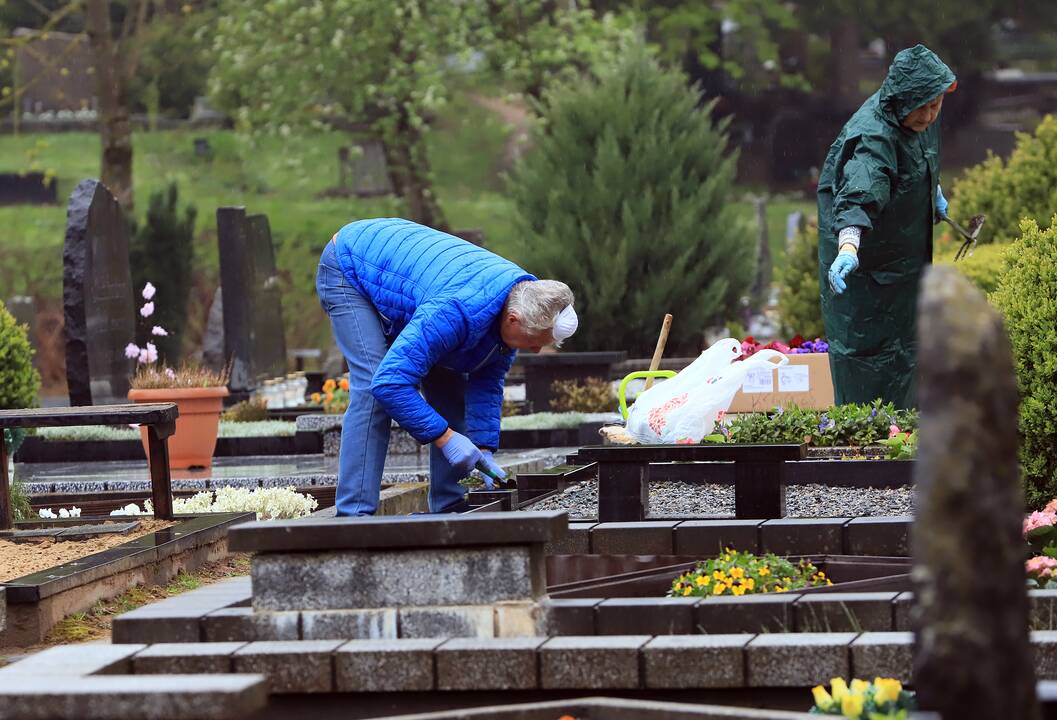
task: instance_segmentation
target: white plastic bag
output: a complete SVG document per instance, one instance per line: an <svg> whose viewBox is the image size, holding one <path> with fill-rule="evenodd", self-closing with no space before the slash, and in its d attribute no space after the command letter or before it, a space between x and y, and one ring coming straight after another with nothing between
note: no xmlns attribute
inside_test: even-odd
<svg viewBox="0 0 1057 720"><path fill-rule="evenodd" d="M766 366L768 370L788 364L788 357L774 350L761 350L743 361L735 362L742 355L741 344L734 338L719 341L703 352L701 356L674 377L656 385L649 390L639 394L629 411L626 424L628 432L640 443L653 444L698 443L703 437L712 433L719 414L727 410L749 371Z"/></svg>

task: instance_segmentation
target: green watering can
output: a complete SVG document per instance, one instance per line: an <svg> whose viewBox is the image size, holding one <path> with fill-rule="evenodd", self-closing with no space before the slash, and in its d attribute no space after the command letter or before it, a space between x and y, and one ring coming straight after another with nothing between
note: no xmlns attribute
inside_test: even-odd
<svg viewBox="0 0 1057 720"><path fill-rule="evenodd" d="M661 370L651 371L650 370L633 372L624 377L619 386L618 391L619 408L623 419L626 420L628 415L628 409L626 399L626 388L630 381L642 378L662 378L669 379L676 376L677 372L669 370Z"/></svg>

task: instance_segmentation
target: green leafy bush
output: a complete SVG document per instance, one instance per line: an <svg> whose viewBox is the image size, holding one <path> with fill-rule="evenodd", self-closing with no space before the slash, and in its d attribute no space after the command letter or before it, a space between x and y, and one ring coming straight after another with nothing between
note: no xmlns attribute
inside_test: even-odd
<svg viewBox="0 0 1057 720"><path fill-rule="evenodd" d="M538 276L562 279L575 290L580 331L569 342L570 348L621 348L644 356L652 352L655 338L642 329L654 327L665 310L679 313L668 344L669 352L698 352L703 326L733 315L753 276L755 249L748 221L739 214L734 197L736 154L728 151L727 122L712 122L712 104L700 105L700 95L678 71L663 69L639 46L595 80L589 79L547 93L542 109L544 122L534 135L534 148L519 165L510 186L524 243L524 265Z"/></svg>
<svg viewBox="0 0 1057 720"><path fill-rule="evenodd" d="M799 334L806 338L824 337L825 333L821 309L818 267L818 235L817 226L813 225L797 234L788 250L785 264L778 269L779 298L778 307L783 335L790 337Z"/></svg>
<svg viewBox="0 0 1057 720"><path fill-rule="evenodd" d="M952 265L970 280L981 291L989 295L997 289L999 280L1005 266L1005 256L1010 247L1009 243L995 243L977 246L972 255L955 262L954 257L962 242L947 241L938 243L935 264Z"/></svg>
<svg viewBox="0 0 1057 720"><path fill-rule="evenodd" d="M987 220L980 237L980 243L1009 243L1019 235L1022 218L1031 218L1041 227L1046 228L1057 205L1057 117L1047 115L1033 133L1018 133L1016 146L1007 163L998 157L992 156L982 163L968 170L952 189L950 209L954 218L964 226L973 214L986 214Z"/></svg>
<svg viewBox="0 0 1057 720"><path fill-rule="evenodd" d="M807 443L817 447L851 446L860 447L875 444L882 440L888 439L894 424L902 432L914 432L917 427L917 412L912 410L896 410L893 404L882 404L879 400L869 404L850 404L833 407L825 411L801 409L795 406L774 409L770 412L745 414L718 422L714 434L706 437L706 441L751 444Z"/></svg>
<svg viewBox="0 0 1057 720"><path fill-rule="evenodd" d="M1050 229L1043 231L1033 219L1025 219L1021 225L1022 234L1007 254L1008 266L990 300L1003 313L1011 342L1020 393L1019 429L1021 438L1020 453L1027 503L1034 508L1057 495L1057 450L1052 439L1057 436L1057 358L1051 350L1057 345L1057 267L1057 215Z"/></svg>
<svg viewBox="0 0 1057 720"><path fill-rule="evenodd" d="M0 301L0 409L17 409L37 406L38 394L41 383L40 375L32 364L33 351L28 338L28 330L26 326L17 324L13 316Z"/></svg>
<svg viewBox="0 0 1057 720"><path fill-rule="evenodd" d="M596 378L588 378L582 381L556 381L552 383L551 392L550 409L557 413L569 412L580 413L609 412L615 410L617 403L611 384L607 381Z"/></svg>
<svg viewBox="0 0 1057 720"><path fill-rule="evenodd" d="M181 213L178 207L178 192L176 184L171 184L166 191L151 194L145 224L134 230L129 252L134 288L143 288L148 281L155 285L164 301L157 302L154 315L150 319L152 324L163 327L169 335L141 337L141 343L154 342L165 365L176 365L180 358L181 341L187 318L187 307L193 280L192 276L194 227L197 211L193 206L186 206Z"/></svg>

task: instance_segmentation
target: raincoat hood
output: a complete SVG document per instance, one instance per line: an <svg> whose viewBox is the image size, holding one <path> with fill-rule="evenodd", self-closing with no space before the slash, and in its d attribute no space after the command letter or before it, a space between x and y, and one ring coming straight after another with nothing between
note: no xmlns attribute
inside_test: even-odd
<svg viewBox="0 0 1057 720"><path fill-rule="evenodd" d="M902 50L895 57L880 90L879 100L882 107L891 111L900 122L911 112L932 100L950 89L957 79L950 69L936 54L921 44Z"/></svg>

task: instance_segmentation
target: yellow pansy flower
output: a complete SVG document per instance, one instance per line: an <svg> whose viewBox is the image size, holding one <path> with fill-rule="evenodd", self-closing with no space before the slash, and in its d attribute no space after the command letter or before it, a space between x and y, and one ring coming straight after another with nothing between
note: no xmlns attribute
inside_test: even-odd
<svg viewBox="0 0 1057 720"><path fill-rule="evenodd" d="M698 576L694 582L697 586L704 586L708 584L709 580L702 576Z"/></svg>
<svg viewBox="0 0 1057 720"><path fill-rule="evenodd" d="M745 592L745 588L739 585L731 588L732 593L736 596L742 596Z"/></svg>
<svg viewBox="0 0 1057 720"><path fill-rule="evenodd" d="M688 585L684 590L683 592L683 596L689 596L692 592L692 587Z"/></svg>
<svg viewBox="0 0 1057 720"><path fill-rule="evenodd" d="M722 594L727 587L723 584L717 582L713 588L713 594L718 595Z"/></svg>
<svg viewBox="0 0 1057 720"><path fill-rule="evenodd" d="M878 677L874 679L875 695L875 701L879 704L897 701L902 690L902 686L899 680L893 679L883 679Z"/></svg>
<svg viewBox="0 0 1057 720"><path fill-rule="evenodd" d="M732 587L734 583L734 582L733 578L728 577L723 581L727 587Z"/></svg>
<svg viewBox="0 0 1057 720"><path fill-rule="evenodd" d="M755 580L751 577L744 580L743 583L746 589L751 591L755 589Z"/></svg>
<svg viewBox="0 0 1057 720"><path fill-rule="evenodd" d="M841 712L844 717L858 720L862 715L864 703L864 696L850 693L841 698Z"/></svg>
<svg viewBox="0 0 1057 720"><path fill-rule="evenodd" d="M766 566L761 566L758 571L761 576L765 576L770 574L770 569Z"/></svg>
<svg viewBox="0 0 1057 720"><path fill-rule="evenodd" d="M775 588L775 592L780 593L785 592L788 590L787 589L781 586L776 586Z"/></svg>
<svg viewBox="0 0 1057 720"><path fill-rule="evenodd" d="M833 699L829 692L824 687L820 685L812 688L813 695L816 706L821 710L826 711L833 705Z"/></svg>
<svg viewBox="0 0 1057 720"><path fill-rule="evenodd" d="M738 579L742 578L745 574L743 569L739 567L734 567L730 573L732 577Z"/></svg>
<svg viewBox="0 0 1057 720"><path fill-rule="evenodd" d="M726 576L724 571L720 570L717 570L713 572L713 577L718 580L723 580Z"/></svg>

